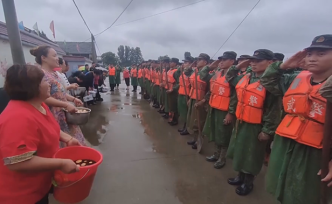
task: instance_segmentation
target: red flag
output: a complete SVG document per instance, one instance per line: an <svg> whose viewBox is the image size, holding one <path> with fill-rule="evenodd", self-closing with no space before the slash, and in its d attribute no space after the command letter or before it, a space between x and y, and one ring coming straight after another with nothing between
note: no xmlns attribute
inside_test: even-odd
<svg viewBox="0 0 332 204"><path fill-rule="evenodd" d="M54 22L53 20L50 24L50 30L52 31L54 39L55 39L55 31L54 26Z"/></svg>
<svg viewBox="0 0 332 204"><path fill-rule="evenodd" d="M76 45L77 48L77 51L80 52L79 45L77 43L77 47Z"/></svg>

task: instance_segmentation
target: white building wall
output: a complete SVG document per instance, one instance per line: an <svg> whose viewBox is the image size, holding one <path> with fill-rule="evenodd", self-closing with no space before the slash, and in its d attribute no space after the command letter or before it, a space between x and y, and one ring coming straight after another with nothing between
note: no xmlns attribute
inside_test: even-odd
<svg viewBox="0 0 332 204"><path fill-rule="evenodd" d="M7 68L10 67L13 63L10 46L9 41L0 39L0 66L2 62L3 63L7 63ZM23 50L26 63L36 64L35 63L35 57L30 54L30 49L33 47L29 46L23 45ZM0 87L3 87L4 83L4 78L1 74L2 72L0 69ZM1 70L1 66L0 68Z"/></svg>

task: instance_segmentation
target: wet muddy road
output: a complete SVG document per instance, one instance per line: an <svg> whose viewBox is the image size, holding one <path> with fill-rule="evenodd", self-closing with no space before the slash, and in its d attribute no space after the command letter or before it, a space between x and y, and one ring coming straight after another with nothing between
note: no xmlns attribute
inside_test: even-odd
<svg viewBox="0 0 332 204"><path fill-rule="evenodd" d="M191 136L180 136L177 131L178 127L170 127L164 119L138 94L125 90L124 85L113 93L103 94L104 102L92 107L92 113L89 123L82 128L84 134L93 147L101 151L104 156L104 160L98 171L90 196L82 204L195 204L271 204L275 203L270 195L264 191L264 181L265 167L256 179L254 191L249 196L243 197L236 195L234 187L227 184L227 179L236 175L232 168L231 160L222 170L213 169L213 163L206 162L204 158L213 152L213 144L205 143L202 154L198 154L186 144ZM58 203L51 200L52 204Z"/></svg>

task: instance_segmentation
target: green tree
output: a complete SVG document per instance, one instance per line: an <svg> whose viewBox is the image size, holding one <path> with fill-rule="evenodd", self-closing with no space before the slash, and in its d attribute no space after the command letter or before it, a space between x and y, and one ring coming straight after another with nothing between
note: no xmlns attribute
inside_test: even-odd
<svg viewBox="0 0 332 204"><path fill-rule="evenodd" d="M119 62L120 66L125 67L140 63L144 60L142 55L141 50L139 47L133 48L135 47L130 48L129 46L120 45L118 48L118 54Z"/></svg>
<svg viewBox="0 0 332 204"><path fill-rule="evenodd" d="M105 63L103 64L107 66L110 65L117 65L119 63L119 59L118 58L115 54L116 53L110 52L105 52L107 53L103 53L101 56L102 62Z"/></svg>
<svg viewBox="0 0 332 204"><path fill-rule="evenodd" d="M170 57L167 55L164 56L160 56L158 59L159 61L164 59L165 58L169 57L168 58Z"/></svg>
<svg viewBox="0 0 332 204"><path fill-rule="evenodd" d="M139 47L134 48L133 46L130 51L130 59L131 65L136 64L138 64L142 62L143 61L145 60L143 59L141 51Z"/></svg>

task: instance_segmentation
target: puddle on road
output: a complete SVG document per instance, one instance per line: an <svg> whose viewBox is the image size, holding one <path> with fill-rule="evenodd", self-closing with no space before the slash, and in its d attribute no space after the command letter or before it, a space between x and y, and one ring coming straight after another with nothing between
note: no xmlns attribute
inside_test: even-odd
<svg viewBox="0 0 332 204"><path fill-rule="evenodd" d="M103 143L104 139L107 134L108 130L108 127L107 127L110 123L110 121L106 119L106 117L99 115L94 119L90 120L90 122L83 126L81 126L82 133L91 145L96 146L101 145L99 144Z"/></svg>
<svg viewBox="0 0 332 204"><path fill-rule="evenodd" d="M120 110L125 108L119 105L113 105L108 109L112 112L117 112L117 110Z"/></svg>

